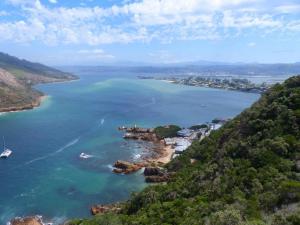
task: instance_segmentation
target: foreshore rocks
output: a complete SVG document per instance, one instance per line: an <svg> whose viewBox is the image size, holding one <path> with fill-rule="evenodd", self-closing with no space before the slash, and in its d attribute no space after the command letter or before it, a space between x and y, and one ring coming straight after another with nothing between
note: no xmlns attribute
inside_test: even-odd
<svg viewBox="0 0 300 225"><path fill-rule="evenodd" d="M156 142L160 141L157 137L155 133L154 134L154 129L150 128L131 127L128 128L126 127L119 127L118 129L126 132L123 137L126 139L142 140L145 141Z"/></svg>
<svg viewBox="0 0 300 225"><path fill-rule="evenodd" d="M133 163L120 160L115 162L113 172L127 174L135 172L142 168L146 168L144 170L145 181L149 183L153 183L166 182L170 180L171 176L168 172L159 166L159 162L157 159L165 154L165 148L166 146L164 141L158 137L152 128L140 128L135 126L127 128L123 126L118 128L120 130L125 132L124 138L127 139L141 140L155 143L156 145L152 150L154 154L151 158L145 159L139 163Z"/></svg>
<svg viewBox="0 0 300 225"><path fill-rule="evenodd" d="M33 216L31 217L19 218L15 218L8 223L10 225L43 225L43 224L42 220L40 216Z"/></svg>
<svg viewBox="0 0 300 225"><path fill-rule="evenodd" d="M91 207L91 214L94 215L102 214L110 212L117 213L119 213L121 209L117 204L112 204L110 205L95 205Z"/></svg>
<svg viewBox="0 0 300 225"><path fill-rule="evenodd" d="M145 163L133 163L121 160L119 160L115 162L113 172L116 173L122 173L127 174L135 172L145 167Z"/></svg>
<svg viewBox="0 0 300 225"><path fill-rule="evenodd" d="M4 107L0 108L0 112L12 112L28 110L35 108L40 106L42 99L45 96L41 96L39 97L30 103L24 103L23 105L17 106Z"/></svg>
<svg viewBox="0 0 300 225"><path fill-rule="evenodd" d="M163 173L161 169L157 167L146 167L144 171L144 176L158 176L163 175Z"/></svg>

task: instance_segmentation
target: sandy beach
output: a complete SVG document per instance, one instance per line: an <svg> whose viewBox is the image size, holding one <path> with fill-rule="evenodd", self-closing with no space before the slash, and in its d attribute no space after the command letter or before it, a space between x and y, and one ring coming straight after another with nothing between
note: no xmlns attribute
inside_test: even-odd
<svg viewBox="0 0 300 225"><path fill-rule="evenodd" d="M161 150L161 151L160 155L161 154L158 158L154 159L151 159L150 161L161 164L166 164L170 162L172 158L172 156L174 153L175 152L171 145L165 145Z"/></svg>
<svg viewBox="0 0 300 225"><path fill-rule="evenodd" d="M152 158L148 158L144 161L149 162L155 164L166 164L171 161L173 155L175 151L171 145L163 145L157 153L159 154L159 156Z"/></svg>

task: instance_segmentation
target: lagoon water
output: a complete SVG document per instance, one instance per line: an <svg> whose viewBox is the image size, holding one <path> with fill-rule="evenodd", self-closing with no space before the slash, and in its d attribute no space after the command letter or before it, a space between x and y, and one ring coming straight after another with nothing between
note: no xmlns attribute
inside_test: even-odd
<svg viewBox="0 0 300 225"><path fill-rule="evenodd" d="M89 207L95 203L108 203L127 199L132 192L141 190L145 185L143 176L138 173L130 175L116 175L111 172L111 166L117 159L137 159L143 152L143 148L134 142L127 142L122 139L122 134L117 130L117 126L138 124L136 125L151 127L168 124L178 124L182 126L188 126L205 122L217 117L227 118L235 116L259 98L258 94L176 85L161 81L136 79L137 73L119 71L101 70L76 68L70 70L81 77L80 81L41 85L37 87L49 96L40 107L33 110L4 114L0 114L0 136L5 136L7 146L14 151L12 156L6 160L0 160L0 224L4 224L12 217L38 214L53 219L58 222L67 218L89 216ZM94 157L84 160L78 158L82 151Z"/></svg>

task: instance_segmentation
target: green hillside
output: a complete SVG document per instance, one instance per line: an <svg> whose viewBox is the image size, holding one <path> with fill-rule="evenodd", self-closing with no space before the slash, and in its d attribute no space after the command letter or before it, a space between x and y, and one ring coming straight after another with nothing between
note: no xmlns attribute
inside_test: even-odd
<svg viewBox="0 0 300 225"><path fill-rule="evenodd" d="M29 73L52 78L65 79L71 79L75 77L74 75L67 73L61 71L54 68L49 67L39 63L35 63L22 59L3 53L0 52L0 68L4 69L12 73L18 77L23 77L21 76L25 73Z"/></svg>
<svg viewBox="0 0 300 225"><path fill-rule="evenodd" d="M33 85L41 83L45 83L66 81L70 80L77 79L77 77L71 74L63 72L58 70L38 63L34 63L24 60L22 60L4 53L0 53L0 112L7 111L13 111L32 108L40 104L40 97L44 94L32 88Z"/></svg>
<svg viewBox="0 0 300 225"><path fill-rule="evenodd" d="M120 224L172 224L195 225L203 224L210 225L261 225L265 224L280 225L300 225L300 76L296 76L289 79L282 85L278 84L265 93L254 105L226 124L220 130L212 132L210 136L206 138L201 142L194 142L190 148L181 156L177 158L167 165L168 171L176 171L175 177L166 184L153 185L148 187L143 191L132 196L130 200L122 205L122 212L118 214L106 214L87 220L75 220L69 223L73 225ZM191 164L191 159L197 159L196 163Z"/></svg>

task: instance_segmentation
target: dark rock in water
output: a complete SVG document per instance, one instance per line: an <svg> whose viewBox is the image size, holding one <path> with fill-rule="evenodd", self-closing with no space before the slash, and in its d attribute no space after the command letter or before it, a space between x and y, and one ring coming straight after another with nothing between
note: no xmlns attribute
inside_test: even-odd
<svg viewBox="0 0 300 225"><path fill-rule="evenodd" d="M146 167L144 171L144 175L147 176L154 176L163 175L163 173L160 168L156 167Z"/></svg>
<svg viewBox="0 0 300 225"><path fill-rule="evenodd" d="M143 140L146 141L158 142L159 140L155 134L153 133L127 133L123 136L126 139Z"/></svg>
<svg viewBox="0 0 300 225"><path fill-rule="evenodd" d="M122 173L127 174L135 172L139 170L145 166L143 163L133 163L125 161L119 160L117 161L116 161L114 165L115 169L114 168L113 172L118 173Z"/></svg>
<svg viewBox="0 0 300 225"><path fill-rule="evenodd" d="M123 137L126 139L142 140L147 141L158 142L159 140L154 132L154 129L147 128L131 127L133 128L120 127L119 130L122 130L126 132Z"/></svg>
<svg viewBox="0 0 300 225"><path fill-rule="evenodd" d="M114 173L123 173L123 169L115 168L113 170Z"/></svg>
<svg viewBox="0 0 300 225"><path fill-rule="evenodd" d="M37 216L35 216L33 217L17 218L14 219L10 221L10 224L13 225L43 225L41 217Z"/></svg>
<svg viewBox="0 0 300 225"><path fill-rule="evenodd" d="M132 167L133 163L132 163L125 161L119 160L115 162L114 167L121 169L130 169L128 168Z"/></svg>

